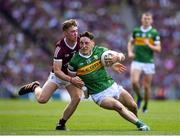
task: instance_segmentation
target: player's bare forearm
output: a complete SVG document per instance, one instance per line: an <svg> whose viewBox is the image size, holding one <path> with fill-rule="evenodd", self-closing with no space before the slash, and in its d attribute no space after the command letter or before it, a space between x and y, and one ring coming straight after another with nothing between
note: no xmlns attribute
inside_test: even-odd
<svg viewBox="0 0 180 136"><path fill-rule="evenodd" d="M66 81L70 81L71 77L67 75L61 70L62 66L62 61L58 60L54 60L53 65L53 69L56 76L61 79Z"/></svg>
<svg viewBox="0 0 180 136"><path fill-rule="evenodd" d="M144 41L146 45L148 45L149 48L152 48L150 49L156 52L161 52L161 45L160 44L156 44L156 45L150 43L149 39L145 39Z"/></svg>
<svg viewBox="0 0 180 136"><path fill-rule="evenodd" d="M84 82L77 76L73 77L72 77L70 81L72 84L81 89L84 85Z"/></svg>
<svg viewBox="0 0 180 136"><path fill-rule="evenodd" d="M68 75L67 75L62 71L59 69L60 70L54 69L54 72L57 77L65 81L71 82L70 81L72 77Z"/></svg>
<svg viewBox="0 0 180 136"><path fill-rule="evenodd" d="M84 83L81 78L76 75L77 72L73 72L69 70L68 71L68 75L72 77L71 78L70 82L77 87L81 89L84 85Z"/></svg>
<svg viewBox="0 0 180 136"><path fill-rule="evenodd" d="M128 57L130 58L134 58L133 48L134 46L133 45L133 41L129 41L128 44Z"/></svg>
<svg viewBox="0 0 180 136"><path fill-rule="evenodd" d="M111 66L112 70L118 73L121 73L126 71L126 66L125 66L122 64L118 62L116 63Z"/></svg>
<svg viewBox="0 0 180 136"><path fill-rule="evenodd" d="M160 44L156 45L153 45L149 44L149 47L154 51L160 53L161 52L161 48Z"/></svg>

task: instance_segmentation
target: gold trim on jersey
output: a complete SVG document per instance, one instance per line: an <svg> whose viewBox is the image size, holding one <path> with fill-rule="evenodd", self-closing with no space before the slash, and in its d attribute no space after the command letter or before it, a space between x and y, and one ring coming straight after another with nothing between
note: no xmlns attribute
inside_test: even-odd
<svg viewBox="0 0 180 136"><path fill-rule="evenodd" d="M81 75L79 76L84 75L85 75L90 73L101 68L103 66L100 60L98 60L92 63L77 70L77 75Z"/></svg>
<svg viewBox="0 0 180 136"><path fill-rule="evenodd" d="M140 46L146 46L146 43L145 45L144 40L147 38L138 37L136 38L135 39L135 43L134 41L135 45ZM148 38L149 39L151 44L154 45L154 41L151 37L150 39Z"/></svg>

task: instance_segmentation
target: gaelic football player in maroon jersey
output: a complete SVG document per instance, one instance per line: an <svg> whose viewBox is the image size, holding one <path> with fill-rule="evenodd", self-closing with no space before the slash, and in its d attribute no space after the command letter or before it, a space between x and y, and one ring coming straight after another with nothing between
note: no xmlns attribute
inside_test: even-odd
<svg viewBox="0 0 180 136"><path fill-rule="evenodd" d="M59 121L56 127L56 130L66 130L65 122L66 124L66 122L71 116L76 109L78 104L79 104L81 98L82 92L79 88L81 88L84 84L84 82L78 77L72 77L68 76L67 71L68 62L69 62L75 52L76 53L79 49L78 26L76 20L72 19L71 19L64 22L62 27L64 35L64 38L60 40L56 43L56 48L55 48L53 64L53 69L43 87L40 87L40 83L37 81L25 85L21 87L19 91L19 95L23 95L32 92L35 94L36 98L39 103L45 103L49 100L52 95L60 86L64 86L67 90L71 98L71 102L69 104L65 109L62 117Z"/></svg>

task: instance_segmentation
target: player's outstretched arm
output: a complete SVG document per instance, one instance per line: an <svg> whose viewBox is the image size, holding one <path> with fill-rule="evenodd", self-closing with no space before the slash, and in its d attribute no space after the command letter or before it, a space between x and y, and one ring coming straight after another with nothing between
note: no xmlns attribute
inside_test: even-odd
<svg viewBox="0 0 180 136"><path fill-rule="evenodd" d="M84 83L81 78L80 79L77 75L76 77L76 72L74 72L68 69L68 74L71 78L70 82L76 86L77 87L81 89L84 85Z"/></svg>
<svg viewBox="0 0 180 136"><path fill-rule="evenodd" d="M118 62L116 63L111 66L112 70L118 73L122 73L122 72L126 71L126 66L125 66L122 64Z"/></svg>

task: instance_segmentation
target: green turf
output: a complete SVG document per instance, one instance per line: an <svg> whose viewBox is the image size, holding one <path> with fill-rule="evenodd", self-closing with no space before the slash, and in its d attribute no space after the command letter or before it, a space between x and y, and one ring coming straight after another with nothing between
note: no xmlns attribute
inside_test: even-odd
<svg viewBox="0 0 180 136"><path fill-rule="evenodd" d="M67 125L70 131L55 131L55 126L58 119L67 103L59 101L50 101L49 103L42 105L35 102L30 101L26 100L4 100L0 99L0 135L8 134L20 135L22 134L27 135L89 135L180 135L180 101L151 101L149 108L149 113L143 114L139 110L139 117L151 127L151 131L147 132L141 132L137 130L135 126L121 118L116 112L112 111L105 110L100 108L92 102L85 101L81 102L77 110L70 120L68 121Z"/></svg>

